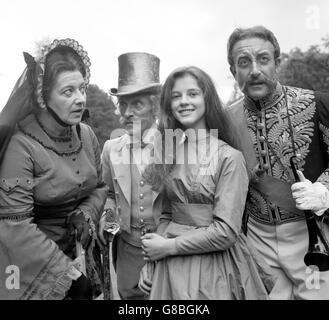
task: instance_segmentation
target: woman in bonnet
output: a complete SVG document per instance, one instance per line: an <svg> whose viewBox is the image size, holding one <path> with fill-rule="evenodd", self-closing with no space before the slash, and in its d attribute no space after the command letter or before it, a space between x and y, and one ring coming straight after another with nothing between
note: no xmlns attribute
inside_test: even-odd
<svg viewBox="0 0 329 320"><path fill-rule="evenodd" d="M86 89L90 75L90 62L87 54L76 40L69 39L55 41L44 47L39 57L35 58L24 52L27 67L17 82L6 105L0 115L0 284L0 299L92 299L94 295L92 283L99 282L95 250L96 238L95 225L98 221L106 199L107 189L102 179L100 160L100 149L96 136L88 125L81 123L81 119L86 103ZM87 270L83 273L76 262L77 248L81 244L85 252Z"/></svg>

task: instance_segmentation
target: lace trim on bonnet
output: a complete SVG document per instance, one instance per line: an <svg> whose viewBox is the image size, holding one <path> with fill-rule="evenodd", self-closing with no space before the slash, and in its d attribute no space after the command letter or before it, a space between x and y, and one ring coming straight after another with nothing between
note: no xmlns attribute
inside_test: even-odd
<svg viewBox="0 0 329 320"><path fill-rule="evenodd" d="M90 69L91 63L87 53L83 48L77 41L73 39L68 38L66 39L56 39L51 43L43 47L39 55L35 57L35 61L41 66L38 69L37 82L36 95L38 104L42 108L46 108L46 106L43 97L43 83L45 64L46 58L49 53L54 49L60 46L69 47L73 49L80 57L85 66L86 72L85 80L87 86L90 78Z"/></svg>

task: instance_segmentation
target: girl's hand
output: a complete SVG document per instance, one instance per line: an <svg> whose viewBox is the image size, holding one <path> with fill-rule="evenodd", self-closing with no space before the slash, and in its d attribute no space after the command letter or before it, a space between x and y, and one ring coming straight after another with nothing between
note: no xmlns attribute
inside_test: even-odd
<svg viewBox="0 0 329 320"><path fill-rule="evenodd" d="M170 255L174 255L176 250L175 245L175 239L168 239L154 233L148 233L141 237L142 243L142 247L144 256L144 260L149 261L154 261L162 259Z"/></svg>

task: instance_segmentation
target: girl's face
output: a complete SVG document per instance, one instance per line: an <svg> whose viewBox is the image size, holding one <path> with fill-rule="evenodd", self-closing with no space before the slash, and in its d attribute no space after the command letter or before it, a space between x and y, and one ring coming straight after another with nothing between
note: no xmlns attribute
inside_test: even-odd
<svg viewBox="0 0 329 320"><path fill-rule="evenodd" d="M203 93L201 89L198 85L196 79L190 75L186 75L176 80L172 90L171 101L171 109L172 113L176 120L180 122L184 128L199 129L206 129L206 124L204 116L205 114L205 106L204 97Z"/></svg>
<svg viewBox="0 0 329 320"><path fill-rule="evenodd" d="M82 75L79 71L63 71L58 75L54 85L50 93L48 103L49 107L54 110L61 120L66 123L71 125L75 125L79 123L81 119L86 102L86 88L85 81Z"/></svg>

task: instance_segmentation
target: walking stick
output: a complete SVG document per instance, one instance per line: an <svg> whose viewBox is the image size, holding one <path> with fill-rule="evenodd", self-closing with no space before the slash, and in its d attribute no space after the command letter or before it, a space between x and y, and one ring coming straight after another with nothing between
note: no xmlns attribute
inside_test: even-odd
<svg viewBox="0 0 329 320"><path fill-rule="evenodd" d="M113 221L114 222L107 222L109 221L105 222L104 232L104 236L106 243L104 247L102 255L103 261L103 288L104 300L112 300L113 298L112 285L111 279L110 258L110 243L112 242L113 238L120 228L119 224ZM110 211L110 220L114 219Z"/></svg>
<svg viewBox="0 0 329 320"><path fill-rule="evenodd" d="M75 230L75 238L76 254L75 265L80 272L82 272L87 277L86 268L85 251L82 246L81 241L80 243L77 239L77 230Z"/></svg>

